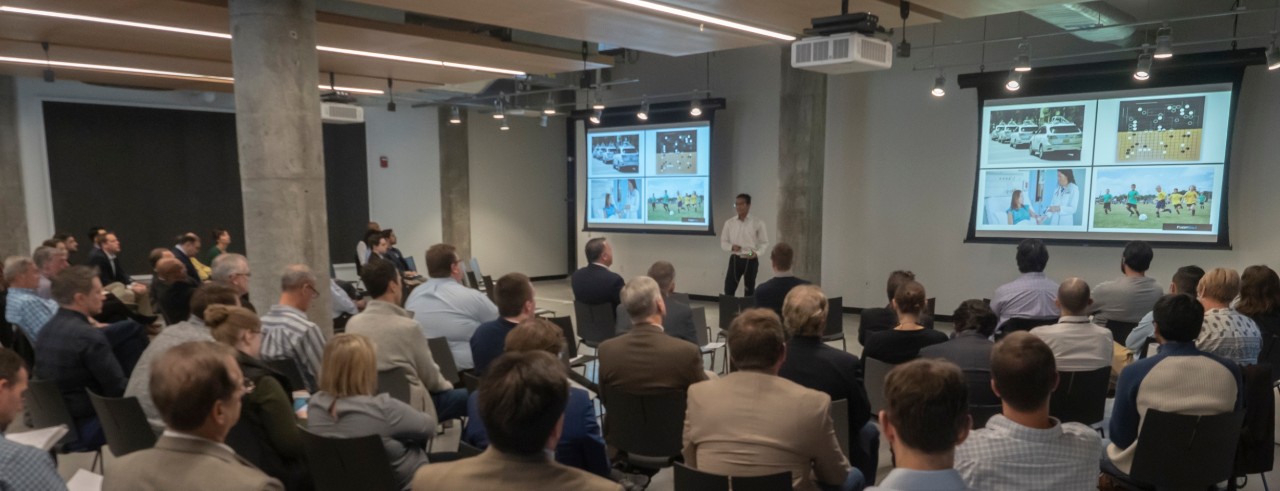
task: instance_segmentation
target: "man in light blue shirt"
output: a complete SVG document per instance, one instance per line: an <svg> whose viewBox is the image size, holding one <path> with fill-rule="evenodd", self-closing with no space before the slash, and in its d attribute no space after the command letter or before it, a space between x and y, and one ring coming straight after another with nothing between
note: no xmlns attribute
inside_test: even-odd
<svg viewBox="0 0 1280 491"><path fill-rule="evenodd" d="M1203 269L1194 265L1180 267L1175 274L1169 287L1169 294L1185 293L1195 296L1198 283L1205 273ZM1141 320L1136 328L1132 330L1125 342L1126 347L1135 354L1136 359L1144 356L1140 352L1147 339L1155 336L1155 329L1153 317L1153 312L1148 312Z"/></svg>
<svg viewBox="0 0 1280 491"><path fill-rule="evenodd" d="M57 472L56 466L49 454L40 449L12 442L0 433L0 489L7 490L38 491L65 491L67 488ZM0 432L3 432L8 426L23 410L23 394L27 388L29 375L21 358L11 350L0 348Z"/></svg>
<svg viewBox="0 0 1280 491"><path fill-rule="evenodd" d="M884 438L890 442L897 466L876 486L866 489L892 491L964 491L968 489L959 472L953 468L956 447L968 437L971 420L968 409L968 390L965 378L959 367L947 361L928 359L917 359L895 367L886 377L884 391L886 403L879 416Z"/></svg>
<svg viewBox="0 0 1280 491"><path fill-rule="evenodd" d="M38 291L41 275L32 259L24 256L14 256L6 259L4 263L4 279L10 285L6 302L4 316L7 321L21 328L33 345L39 331L57 311L57 304L53 300L42 298L38 295Z"/></svg>
<svg viewBox="0 0 1280 491"><path fill-rule="evenodd" d="M460 284L463 274L455 247L447 244L435 244L426 251L428 281L414 289L405 303L405 309L411 311L428 339L442 337L446 338L458 370L474 369L470 340L480 324L497 319L500 315L496 306L486 295Z"/></svg>
<svg viewBox="0 0 1280 491"><path fill-rule="evenodd" d="M1018 245L1016 255L1017 265L1021 275L1012 281L999 287L992 298L990 304L991 309L1000 317L997 326L1002 325L1011 318L1056 318L1058 313L1055 303L1059 286L1057 282L1047 278L1043 272L1049 259L1047 248L1040 239L1025 239Z"/></svg>

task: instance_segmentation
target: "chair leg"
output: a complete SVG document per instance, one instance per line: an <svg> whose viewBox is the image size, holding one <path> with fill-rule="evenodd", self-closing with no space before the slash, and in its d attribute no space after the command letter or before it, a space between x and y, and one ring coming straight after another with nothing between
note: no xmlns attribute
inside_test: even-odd
<svg viewBox="0 0 1280 491"><path fill-rule="evenodd" d="M100 448L95 454L94 460L91 465L90 471L97 469L98 473L105 476L105 470L104 468L105 464L102 453Z"/></svg>

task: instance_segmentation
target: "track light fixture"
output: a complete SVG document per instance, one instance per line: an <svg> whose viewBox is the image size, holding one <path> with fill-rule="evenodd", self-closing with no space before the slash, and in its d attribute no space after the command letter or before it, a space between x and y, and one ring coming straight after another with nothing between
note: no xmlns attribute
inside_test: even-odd
<svg viewBox="0 0 1280 491"><path fill-rule="evenodd" d="M1275 40L1273 40L1266 53L1267 66L1268 70L1275 70L1280 69L1280 48Z"/></svg>
<svg viewBox="0 0 1280 491"><path fill-rule="evenodd" d="M452 106L451 111L449 122L451 124L461 124L462 120L461 120L459 108L456 106Z"/></svg>
<svg viewBox="0 0 1280 491"><path fill-rule="evenodd" d="M545 105L543 111L543 115L555 115L556 113L555 103L553 95L549 94Z"/></svg>
<svg viewBox="0 0 1280 491"><path fill-rule="evenodd" d="M508 124L508 122L504 117L501 121L500 128L501 131L506 131L510 130L510 128Z"/></svg>
<svg viewBox="0 0 1280 491"><path fill-rule="evenodd" d="M605 109L605 105L603 99L598 89L593 92L593 96L592 109L597 111L601 111Z"/></svg>
<svg viewBox="0 0 1280 491"><path fill-rule="evenodd" d="M390 98L388 102L386 107L389 112L396 112L396 105L394 100L393 83L392 79L388 77L387 82L387 92Z"/></svg>
<svg viewBox="0 0 1280 491"><path fill-rule="evenodd" d="M1011 91L1017 91L1021 88L1021 84L1022 74L1019 72L1010 70L1008 78L1005 85L1006 90Z"/></svg>
<svg viewBox="0 0 1280 491"><path fill-rule="evenodd" d="M1152 66L1152 55L1144 50L1145 51L1139 55L1137 67L1133 75L1133 78L1140 81L1149 80Z"/></svg>
<svg viewBox="0 0 1280 491"><path fill-rule="evenodd" d="M1029 46L1026 42L1019 45L1019 54L1015 57L1014 70L1018 72L1030 72L1032 69L1029 59Z"/></svg>
<svg viewBox="0 0 1280 491"><path fill-rule="evenodd" d="M50 46L48 42L42 42L41 45L46 58L46 66L43 72L43 80L47 83L51 83L55 82L56 77L51 65L49 53Z"/></svg>
<svg viewBox="0 0 1280 491"><path fill-rule="evenodd" d="M505 119L505 111L504 102L501 98L495 101L495 113L491 116L495 119Z"/></svg>
<svg viewBox="0 0 1280 491"><path fill-rule="evenodd" d="M639 111L637 113L637 118L643 121L647 121L649 118L649 104L646 100L642 100Z"/></svg>
<svg viewBox="0 0 1280 491"><path fill-rule="evenodd" d="M1156 46L1153 57L1155 59L1167 59L1173 57L1172 40L1172 27L1164 26L1157 31Z"/></svg>
<svg viewBox="0 0 1280 491"><path fill-rule="evenodd" d="M945 96L946 92L945 90L946 80L945 76L940 72L936 78L931 94L936 97L941 97Z"/></svg>
<svg viewBox="0 0 1280 491"><path fill-rule="evenodd" d="M693 100L689 114L696 117L702 115L703 113L701 106L700 100L696 99Z"/></svg>
<svg viewBox="0 0 1280 491"><path fill-rule="evenodd" d="M593 124L598 125L601 121L603 109L595 109L591 116L589 117L589 121Z"/></svg>

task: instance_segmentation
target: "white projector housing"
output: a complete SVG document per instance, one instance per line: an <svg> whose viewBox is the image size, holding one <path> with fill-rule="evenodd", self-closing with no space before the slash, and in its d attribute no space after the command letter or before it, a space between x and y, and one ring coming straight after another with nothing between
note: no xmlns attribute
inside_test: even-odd
<svg viewBox="0 0 1280 491"><path fill-rule="evenodd" d="M793 43L791 47L791 67L830 74L842 74L887 69L891 68L894 54L893 46L890 42L854 33L848 33L822 37L817 37L802 39Z"/></svg>
<svg viewBox="0 0 1280 491"><path fill-rule="evenodd" d="M356 124L364 122L363 108L355 105L326 102L321 102L321 112L322 122L326 123L345 124Z"/></svg>

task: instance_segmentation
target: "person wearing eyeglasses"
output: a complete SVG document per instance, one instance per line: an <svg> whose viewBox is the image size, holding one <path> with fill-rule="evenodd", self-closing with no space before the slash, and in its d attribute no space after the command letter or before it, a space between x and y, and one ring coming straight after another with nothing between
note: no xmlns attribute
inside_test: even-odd
<svg viewBox="0 0 1280 491"><path fill-rule="evenodd" d="M297 264L287 266L281 278L281 299L262 317L263 335L261 355L264 360L293 360L304 379L307 391L312 392L316 391L325 343L325 339L318 325L308 319L306 312L314 299L319 297L316 277L306 265Z"/></svg>
<svg viewBox="0 0 1280 491"><path fill-rule="evenodd" d="M246 381L230 347L207 341L186 343L173 348L156 360L152 394L165 423L165 430L153 448L138 451L118 458L104 480L102 489L109 491L168 489L189 491L225 489L268 491L285 490L280 481L269 476L238 455L224 441L241 416L242 398L252 392L253 384Z"/></svg>

